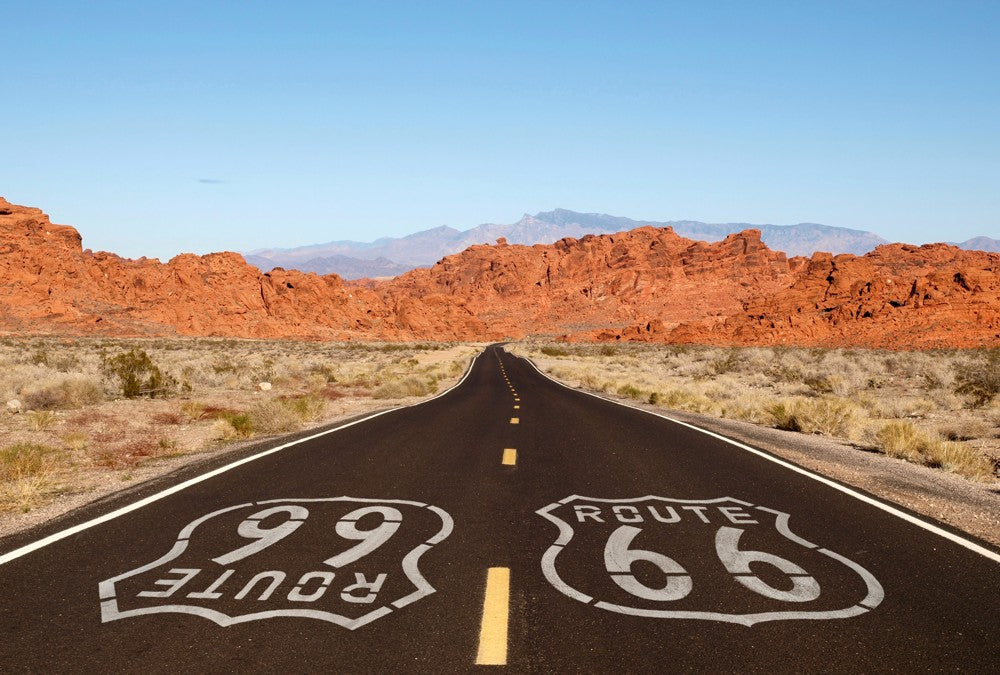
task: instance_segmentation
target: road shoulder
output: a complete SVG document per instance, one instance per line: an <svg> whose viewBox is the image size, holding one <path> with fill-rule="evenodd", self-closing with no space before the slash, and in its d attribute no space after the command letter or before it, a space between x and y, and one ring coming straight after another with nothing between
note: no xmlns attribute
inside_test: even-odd
<svg viewBox="0 0 1000 675"><path fill-rule="evenodd" d="M872 452L822 436L804 434L760 426L745 422L668 409L606 394L587 392L630 407L670 417L760 449L844 484L864 491L880 499L897 504L915 513L931 518L996 546L1000 546L1000 489L995 485L977 483L962 477Z"/></svg>

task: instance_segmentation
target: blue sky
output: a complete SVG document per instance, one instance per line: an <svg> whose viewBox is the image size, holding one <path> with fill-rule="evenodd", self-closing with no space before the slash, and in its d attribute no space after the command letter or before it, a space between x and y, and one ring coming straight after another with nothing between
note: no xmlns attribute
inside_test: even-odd
<svg viewBox="0 0 1000 675"><path fill-rule="evenodd" d="M5 4L2 76L0 194L16 203L40 206L57 221L79 227L86 246L135 257L376 238L447 224L461 229L559 207L655 220L687 219L785 224L807 221L873 230L888 238L918 243L1000 233L1000 2L921 2L425 2L26 2Z"/></svg>

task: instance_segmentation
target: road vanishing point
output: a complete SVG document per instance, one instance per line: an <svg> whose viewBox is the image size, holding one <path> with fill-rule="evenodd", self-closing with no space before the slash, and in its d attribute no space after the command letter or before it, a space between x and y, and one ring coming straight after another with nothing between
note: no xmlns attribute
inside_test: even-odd
<svg viewBox="0 0 1000 675"><path fill-rule="evenodd" d="M995 547L757 450L685 424L567 388L540 374L531 363L493 346L482 351L459 384L435 398L246 451L148 483L0 543L0 670L7 672L451 672L507 668L514 672L997 671L1000 664L1000 557Z"/></svg>

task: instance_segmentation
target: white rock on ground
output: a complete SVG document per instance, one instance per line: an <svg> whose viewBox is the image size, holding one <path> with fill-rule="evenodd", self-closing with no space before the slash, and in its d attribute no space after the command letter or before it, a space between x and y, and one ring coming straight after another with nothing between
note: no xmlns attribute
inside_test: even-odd
<svg viewBox="0 0 1000 675"><path fill-rule="evenodd" d="M272 388L272 384L269 382L260 382L258 385L258 389L261 391L270 391Z"/></svg>
<svg viewBox="0 0 1000 675"><path fill-rule="evenodd" d="M22 412L22 405L20 401L16 399L11 399L6 402L6 407L9 413L18 413Z"/></svg>

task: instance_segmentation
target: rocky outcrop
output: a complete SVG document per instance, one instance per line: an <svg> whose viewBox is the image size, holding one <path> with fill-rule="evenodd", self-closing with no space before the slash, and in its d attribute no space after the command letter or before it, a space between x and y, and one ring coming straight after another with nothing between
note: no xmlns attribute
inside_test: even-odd
<svg viewBox="0 0 1000 675"><path fill-rule="evenodd" d="M390 298L454 298L493 330L514 338L534 333L582 333L654 318L670 327L712 315L730 315L761 291L773 291L792 282L791 266L784 254L770 250L760 242L760 232L750 229L713 244L682 239L669 228L644 227L618 234L563 239L552 245L519 246L505 244L472 246L461 253L447 257L430 269L415 270L378 287Z"/></svg>
<svg viewBox="0 0 1000 675"><path fill-rule="evenodd" d="M944 244L917 246L897 244L881 246L865 256L814 254L789 287L776 293L763 293L744 305L742 310L720 322L693 322L666 333L662 339L670 341L724 344L777 344L916 348L1000 346L1000 254L966 251Z"/></svg>
<svg viewBox="0 0 1000 675"><path fill-rule="evenodd" d="M643 227L617 234L563 239L551 245L478 245L447 257L430 269L417 269L391 280L346 282L336 275L315 275L277 268L265 274L235 253L178 256L165 263L155 259L126 260L110 253L83 250L80 234L71 227L55 225L38 209L16 206L0 199L0 330L9 333L137 335L183 335L323 339L438 339L493 340L542 333L574 340L628 340L744 344L859 345L885 347L918 347L1000 345L1000 256L939 244L920 247L888 244L865 256L816 254L810 258L790 258L763 245L759 230L746 230L711 244L682 238L669 228Z"/></svg>
<svg viewBox="0 0 1000 675"><path fill-rule="evenodd" d="M337 276L324 277L280 270L265 275L245 263L239 254L181 255L164 264L155 259L126 260L109 253L82 250L81 237L73 228L52 224L40 210L18 207L0 199L0 271L4 278L4 289L0 297L0 324L7 332L143 335L181 334L186 335L262 337L348 337L360 326L378 326L387 316L377 297L369 291L348 289Z"/></svg>

